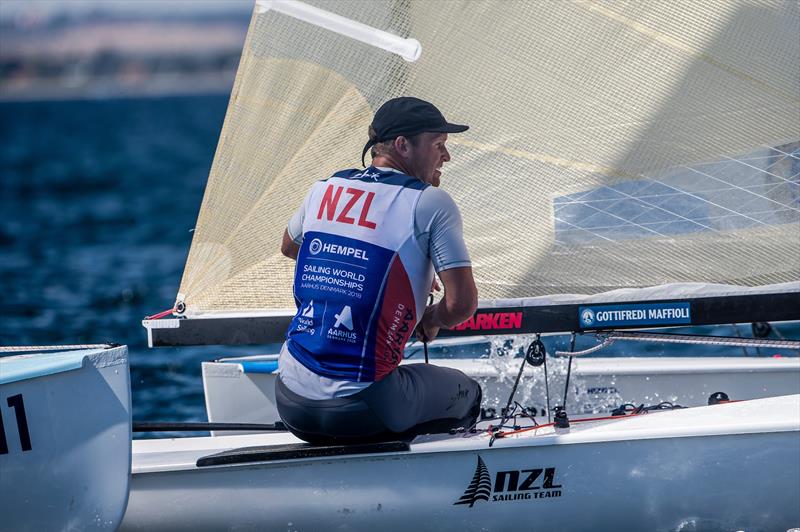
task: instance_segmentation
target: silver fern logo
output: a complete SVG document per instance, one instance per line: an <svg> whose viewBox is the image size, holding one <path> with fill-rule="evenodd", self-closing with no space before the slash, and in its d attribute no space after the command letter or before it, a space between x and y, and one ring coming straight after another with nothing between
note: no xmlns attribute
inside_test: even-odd
<svg viewBox="0 0 800 532"><path fill-rule="evenodd" d="M462 496L454 505L463 505L468 504L470 508L479 500L488 501L491 493L492 485L490 473L480 456L478 456L476 469L472 480Z"/></svg>

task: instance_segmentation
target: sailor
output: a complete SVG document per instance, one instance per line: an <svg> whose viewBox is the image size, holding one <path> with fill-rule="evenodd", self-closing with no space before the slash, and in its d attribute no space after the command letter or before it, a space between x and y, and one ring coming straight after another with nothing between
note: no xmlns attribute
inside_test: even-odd
<svg viewBox="0 0 800 532"><path fill-rule="evenodd" d="M473 425L480 411L481 389L477 382L458 371L429 364L400 364L405 344L414 331L427 342L434 339L441 328L450 328L471 317L478 303L469 256L463 240L460 212L451 197L439 187L442 165L451 159L446 144L448 134L464 132L469 126L450 124L433 104L409 96L386 101L375 113L361 160L371 150L373 164L365 169L347 169L314 184L284 232L281 251L296 262L294 293L298 310L289 328L280 356L276 395L279 416L295 435L312 443L347 443L395 439ZM427 297L434 283L434 269L445 287L442 301L426 307Z"/></svg>

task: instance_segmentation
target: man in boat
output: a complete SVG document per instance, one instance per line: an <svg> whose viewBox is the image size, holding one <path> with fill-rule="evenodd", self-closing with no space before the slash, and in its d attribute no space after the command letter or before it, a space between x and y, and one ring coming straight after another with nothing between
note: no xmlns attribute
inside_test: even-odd
<svg viewBox="0 0 800 532"><path fill-rule="evenodd" d="M280 373L276 385L277 407L282 420L296 436L313 443L343 443L395 439L473 425L480 411L481 393L480 384L459 371L428 364L401 364L405 344L414 331L426 342L434 339L441 328L450 328L471 317L477 306L477 292L463 235L459 210L448 194L439 188L441 166L451 158L446 146L447 134L465 132L469 126L448 123L436 106L417 98L403 97L386 101L375 114L361 158L371 149L373 164L365 169L347 169L314 184L284 232L281 252L297 261L293 291L299 308L290 326L279 359ZM441 302L425 307L434 278L434 269L445 287Z"/></svg>

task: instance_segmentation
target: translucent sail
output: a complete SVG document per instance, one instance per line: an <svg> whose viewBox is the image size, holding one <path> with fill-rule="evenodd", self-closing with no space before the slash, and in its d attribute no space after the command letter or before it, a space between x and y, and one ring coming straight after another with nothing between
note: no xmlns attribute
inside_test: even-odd
<svg viewBox="0 0 800 532"><path fill-rule="evenodd" d="M800 280L800 11L795 1L574 2L524 1L311 1L309 4L391 34L420 41L422 53L414 63L383 49L273 10L254 12L180 289L188 314L292 308L293 262L280 254L280 240L288 220L313 182L339 169L357 167L373 111L388 98L409 94L434 102L452 122L470 124L470 131L450 137L452 161L444 166L442 185L462 209L465 234L481 299L512 298L569 293L593 294L623 287L646 287L678 282L699 282L757 286Z"/></svg>

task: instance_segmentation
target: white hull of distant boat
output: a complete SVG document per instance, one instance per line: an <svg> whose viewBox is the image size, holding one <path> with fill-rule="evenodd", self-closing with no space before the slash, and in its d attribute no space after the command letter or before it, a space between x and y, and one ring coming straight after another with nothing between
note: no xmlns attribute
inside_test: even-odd
<svg viewBox="0 0 800 532"><path fill-rule="evenodd" d="M664 412L604 421L573 422L568 432L558 434L550 427L497 439L491 448L487 434L418 437L409 450L340 456L271 459L268 453L300 443L288 434L279 434L134 441L130 502L121 530L380 530L407 529L418 530L591 530L602 524L603 529L660 530L786 530L800 524L800 396L794 395ZM215 462L199 467L199 459L243 446L251 454L248 462ZM242 451L225 452L225 457L241 457Z"/></svg>
<svg viewBox="0 0 800 532"><path fill-rule="evenodd" d="M705 406L711 393L724 392L732 399L741 400L800 393L800 358L734 357L665 357L661 358L590 358L574 359L567 398L568 411L572 414L595 414L606 413L625 403L653 405L665 401L684 406ZM214 422L272 423L278 420L274 392L278 355L249 356L202 363L202 371L208 420ZM505 405L520 365L522 358L498 357L469 359L432 359L431 363L460 370L480 381L484 398L484 411L488 417L499 414ZM546 400L543 368L527 367L514 398L531 412L546 416ZM567 359L550 359L549 384L552 406L562 403L566 374Z"/></svg>
<svg viewBox="0 0 800 532"><path fill-rule="evenodd" d="M112 348L18 355L0 358L0 407L2 426L0 451L0 530L14 531L75 530L115 530L121 521L127 505L131 458L130 386L126 346Z"/></svg>

